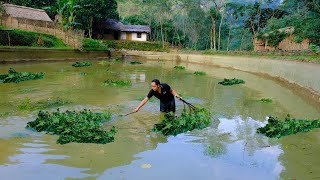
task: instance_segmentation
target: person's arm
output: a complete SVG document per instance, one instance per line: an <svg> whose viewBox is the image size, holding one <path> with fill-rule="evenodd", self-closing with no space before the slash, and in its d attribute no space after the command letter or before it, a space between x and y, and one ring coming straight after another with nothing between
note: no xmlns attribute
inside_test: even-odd
<svg viewBox="0 0 320 180"><path fill-rule="evenodd" d="M142 107L146 104L149 99L148 97L145 97L137 107L137 108L134 109L133 112L138 112L140 109Z"/></svg>
<svg viewBox="0 0 320 180"><path fill-rule="evenodd" d="M171 94L172 94L177 98L178 98L180 101L182 97L178 95L176 91L173 89L171 89Z"/></svg>

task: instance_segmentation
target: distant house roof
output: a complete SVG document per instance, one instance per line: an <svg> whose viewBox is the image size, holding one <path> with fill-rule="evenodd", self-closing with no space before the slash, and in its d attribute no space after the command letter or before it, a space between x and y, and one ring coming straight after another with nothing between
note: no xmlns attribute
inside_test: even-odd
<svg viewBox="0 0 320 180"><path fill-rule="evenodd" d="M122 23L118 21L111 19L107 19L109 20L104 21L104 27L108 29L120 31L125 32L143 32L150 33L151 31L151 30L150 26L144 25L125 25Z"/></svg>
<svg viewBox="0 0 320 180"><path fill-rule="evenodd" d="M23 6L19 6L11 4L3 4L6 14L16 18L21 18L26 19L43 21L52 22L52 21L48 15L44 10L40 9L36 9L28 7Z"/></svg>

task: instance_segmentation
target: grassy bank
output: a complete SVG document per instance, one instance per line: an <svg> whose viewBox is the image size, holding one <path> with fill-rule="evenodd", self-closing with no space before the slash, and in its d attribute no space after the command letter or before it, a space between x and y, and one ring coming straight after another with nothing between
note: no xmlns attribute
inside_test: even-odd
<svg viewBox="0 0 320 180"><path fill-rule="evenodd" d="M46 34L27 31L12 29L7 29L3 27L0 27L0 47L11 48L11 47L18 48L47 48L70 49L62 40L52 35Z"/></svg>
<svg viewBox="0 0 320 180"><path fill-rule="evenodd" d="M207 55L213 55L232 56L240 56L257 57L262 58L260 57L272 59L289 60L294 60L308 62L316 62L320 63L320 54L313 54L309 52L305 52L293 53L282 51L284 52L278 51L263 52L247 51L218 51L208 50L195 52L193 51L183 50L180 52L185 53L193 53Z"/></svg>
<svg viewBox="0 0 320 180"><path fill-rule="evenodd" d="M83 49L85 50L98 51L103 51L113 49L118 50L125 49L129 50L148 51L153 51L168 52L170 51L169 46L164 47L163 49L162 45L156 42L148 42L132 41L112 40L98 40L85 38L83 42Z"/></svg>

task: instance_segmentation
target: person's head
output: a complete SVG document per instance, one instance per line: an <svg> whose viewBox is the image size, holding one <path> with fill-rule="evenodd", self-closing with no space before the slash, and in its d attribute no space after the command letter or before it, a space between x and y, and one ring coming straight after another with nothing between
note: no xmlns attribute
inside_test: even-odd
<svg viewBox="0 0 320 180"><path fill-rule="evenodd" d="M157 91L160 86L160 81L157 79L153 79L151 83L151 87L153 91Z"/></svg>

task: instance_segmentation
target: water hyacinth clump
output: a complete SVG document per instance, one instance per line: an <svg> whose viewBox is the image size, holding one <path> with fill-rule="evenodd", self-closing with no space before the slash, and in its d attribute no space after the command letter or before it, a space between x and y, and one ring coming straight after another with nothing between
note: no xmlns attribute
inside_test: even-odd
<svg viewBox="0 0 320 180"><path fill-rule="evenodd" d="M24 72L17 72L15 69L11 68L8 70L8 74L6 74L0 75L0 83L18 83L23 81L32 80L43 79L45 74L42 72L38 73Z"/></svg>
<svg viewBox="0 0 320 180"><path fill-rule="evenodd" d="M35 121L28 122L26 128L34 129L39 132L46 132L47 134L60 135L56 143L63 144L72 142L83 143L90 143L105 144L114 141L114 136L116 132L115 127L112 127L110 131L106 131L101 127L101 123L108 121L112 118L110 113L94 113L89 110L84 109L84 110L79 112L73 111L60 112L59 109L55 112L39 111L38 116Z"/></svg>
<svg viewBox="0 0 320 180"><path fill-rule="evenodd" d="M284 121L281 121L276 118L272 117L268 117L268 124L265 126L257 129L257 133L263 134L271 138L281 138L281 137L302 132L307 132L315 128L320 128L320 120L301 120L292 118L288 115L285 119Z"/></svg>
<svg viewBox="0 0 320 180"><path fill-rule="evenodd" d="M174 113L170 112L165 114L165 118L161 123L157 124L154 125L153 130L153 131L157 132L161 132L164 135L173 135L175 136L181 133L187 132L196 129L201 129L205 128L209 126L211 122L211 113L207 110L205 108L201 108L190 112L187 112L185 109L180 116L175 116Z"/></svg>
<svg viewBox="0 0 320 180"><path fill-rule="evenodd" d="M102 86L107 86L105 87L110 86L119 86L117 87L126 86L131 86L132 84L130 80L117 80L107 79L109 80L105 80L102 84Z"/></svg>
<svg viewBox="0 0 320 180"><path fill-rule="evenodd" d="M201 76L206 75L206 73L202 71L196 71L195 70L194 75L197 75Z"/></svg>
<svg viewBox="0 0 320 180"><path fill-rule="evenodd" d="M144 64L138 61L131 61L130 63L131 65L135 65Z"/></svg>
<svg viewBox="0 0 320 180"><path fill-rule="evenodd" d="M71 65L74 67L83 67L92 66L92 63L87 61L82 61L84 62L77 62Z"/></svg>
<svg viewBox="0 0 320 180"><path fill-rule="evenodd" d="M264 98L260 99L261 102L270 103L274 102L273 101L272 99L268 98Z"/></svg>
<svg viewBox="0 0 320 180"><path fill-rule="evenodd" d="M174 66L175 69L180 70L185 70L185 67L183 66Z"/></svg>
<svg viewBox="0 0 320 180"><path fill-rule="evenodd" d="M243 84L246 82L243 80L234 78L232 79L226 79L226 78L222 81L217 83L225 86L228 86L238 84Z"/></svg>

